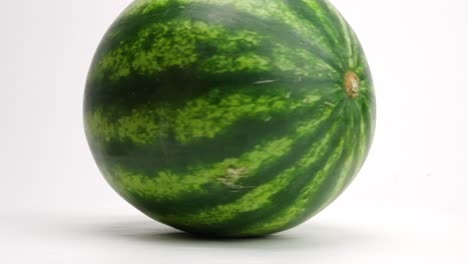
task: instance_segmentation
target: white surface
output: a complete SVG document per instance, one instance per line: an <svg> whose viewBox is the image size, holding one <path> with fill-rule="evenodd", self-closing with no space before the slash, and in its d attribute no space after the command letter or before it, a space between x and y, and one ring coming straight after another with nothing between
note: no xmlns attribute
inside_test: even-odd
<svg viewBox="0 0 468 264"><path fill-rule="evenodd" d="M9 1L2 3L0 10L0 76L2 80L0 103L1 174L0 193L0 263L276 263L451 263L468 263L468 191L468 171L466 150L468 146L467 62L468 58L467 1L404 0L383 1L361 0L336 0L332 1L350 22L364 45L374 75L378 104L378 126L373 148L363 170L348 190L331 206L307 224L267 239L223 241L198 240L180 234L149 220L119 198L104 181L93 163L84 138L81 120L81 108L84 83L89 64L97 44L104 32L117 15L130 1L126 0L76 1L43 0L39 1Z"/></svg>
<svg viewBox="0 0 468 264"><path fill-rule="evenodd" d="M397 210L374 211L371 215L367 209L349 211L342 209L332 217L328 212L298 228L262 239L236 240L213 240L196 238L174 230L138 215L128 214L113 215L109 213L89 216L55 215L37 215L33 218L28 214L21 218L14 218L6 221L5 230L0 228L3 238L5 234L9 238L2 247L6 253L2 255L3 263L42 263L93 263L324 263L466 263L467 258L466 246L468 231L466 224L435 211L414 213L413 211Z"/></svg>

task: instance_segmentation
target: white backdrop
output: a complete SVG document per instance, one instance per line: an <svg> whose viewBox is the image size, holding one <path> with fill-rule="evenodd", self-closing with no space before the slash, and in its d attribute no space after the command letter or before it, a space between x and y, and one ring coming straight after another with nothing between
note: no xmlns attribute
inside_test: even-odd
<svg viewBox="0 0 468 264"><path fill-rule="evenodd" d="M196 240L177 233L148 219L123 201L104 181L93 162L84 137L81 118L83 89L88 67L98 42L110 24L131 0L48 0L34 1L3 1L0 5L0 74L1 84L0 107L0 233L0 263L7 263L126 263L240 263L303 263L396 263L468 263L468 156L465 151L468 147L468 50L468 2L464 0L401 0L385 1L363 0L331 0L356 31L366 51L374 78L378 107L377 131L372 151L362 171L348 190L330 207L302 226L263 240L231 241Z"/></svg>

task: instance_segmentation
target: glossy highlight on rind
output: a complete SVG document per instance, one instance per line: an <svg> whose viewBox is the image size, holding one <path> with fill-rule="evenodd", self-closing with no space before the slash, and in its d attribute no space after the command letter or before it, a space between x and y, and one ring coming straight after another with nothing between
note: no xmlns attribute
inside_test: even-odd
<svg viewBox="0 0 468 264"><path fill-rule="evenodd" d="M261 236L285 230L305 221L328 205L345 190L362 166L371 145L375 123L375 101L371 75L362 49L353 31L338 12L326 0L136 0L122 13L107 32L97 50L87 80L84 102L84 122L86 135L96 163L108 182L123 198L152 218L181 230L206 236L239 237Z"/></svg>

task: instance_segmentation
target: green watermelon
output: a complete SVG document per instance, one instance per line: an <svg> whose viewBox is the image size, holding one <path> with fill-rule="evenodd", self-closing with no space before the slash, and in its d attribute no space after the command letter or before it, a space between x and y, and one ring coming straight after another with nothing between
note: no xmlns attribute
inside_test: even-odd
<svg viewBox="0 0 468 264"><path fill-rule="evenodd" d="M153 219L183 231L206 236L231 237L263 236L291 228L305 221L331 203L351 182L364 162L372 140L375 121L375 101L371 77L366 59L354 31L327 0L136 0L122 13L106 33L96 52L88 75L84 99L84 122L86 135L96 163L109 184L128 202Z"/></svg>

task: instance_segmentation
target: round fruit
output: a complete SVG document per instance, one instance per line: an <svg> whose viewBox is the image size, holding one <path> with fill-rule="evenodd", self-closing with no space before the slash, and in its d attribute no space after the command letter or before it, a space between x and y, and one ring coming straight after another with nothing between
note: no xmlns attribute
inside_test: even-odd
<svg viewBox="0 0 468 264"><path fill-rule="evenodd" d="M84 120L87 138L95 159L102 173L115 190L130 203L150 217L178 229L201 235L232 237L261 236L284 230L300 224L332 202L349 184L363 164L372 140L375 116L374 94L367 62L355 34L339 13L326 0L137 0L122 13L103 38L92 63L85 91Z"/></svg>

